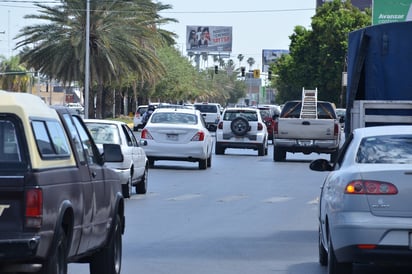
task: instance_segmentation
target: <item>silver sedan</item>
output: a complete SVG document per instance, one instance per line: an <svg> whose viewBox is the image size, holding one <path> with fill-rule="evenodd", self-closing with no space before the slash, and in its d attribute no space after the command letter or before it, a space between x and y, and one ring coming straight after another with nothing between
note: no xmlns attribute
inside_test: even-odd
<svg viewBox="0 0 412 274"><path fill-rule="evenodd" d="M202 115L198 110L181 108L158 108L151 116L145 127L141 133L141 140L147 141L147 145L145 149L149 162L150 166L153 166L155 161L160 160L185 161L194 162L198 162L199 169L206 169L211 166L213 141L211 134L207 129Z"/></svg>
<svg viewBox="0 0 412 274"><path fill-rule="evenodd" d="M352 263L387 263L391 264L410 263L412 252L412 126L382 126L356 129L347 139L336 162L332 166L327 160L319 159L312 162L310 168L316 171L330 171L325 180L321 190L319 210L319 263L328 267L328 274L352 273Z"/></svg>

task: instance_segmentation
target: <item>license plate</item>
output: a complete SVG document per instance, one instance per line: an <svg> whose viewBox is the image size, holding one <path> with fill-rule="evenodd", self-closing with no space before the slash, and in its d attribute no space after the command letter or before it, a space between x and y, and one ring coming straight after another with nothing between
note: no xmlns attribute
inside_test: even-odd
<svg viewBox="0 0 412 274"><path fill-rule="evenodd" d="M178 134L166 134L167 140L172 141L177 141L178 139Z"/></svg>

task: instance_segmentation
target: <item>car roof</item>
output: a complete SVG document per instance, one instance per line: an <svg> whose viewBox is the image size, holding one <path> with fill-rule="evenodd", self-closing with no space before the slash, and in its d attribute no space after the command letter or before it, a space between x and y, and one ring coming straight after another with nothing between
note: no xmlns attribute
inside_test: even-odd
<svg viewBox="0 0 412 274"><path fill-rule="evenodd" d="M360 128L354 129L353 134L362 138L371 136L375 136L396 135L412 135L412 126L406 125L389 125L385 126L377 126Z"/></svg>
<svg viewBox="0 0 412 274"><path fill-rule="evenodd" d="M84 122L87 123L97 123L108 124L125 125L126 123L122 121L113 120L99 119L84 119Z"/></svg>
<svg viewBox="0 0 412 274"><path fill-rule="evenodd" d="M154 113L169 113L173 112L182 113L192 114L201 113L197 110L192 108L157 108Z"/></svg>
<svg viewBox="0 0 412 274"><path fill-rule="evenodd" d="M259 110L259 109L251 107L228 107L230 108L226 108L225 111L229 111L244 110L256 111L257 113Z"/></svg>

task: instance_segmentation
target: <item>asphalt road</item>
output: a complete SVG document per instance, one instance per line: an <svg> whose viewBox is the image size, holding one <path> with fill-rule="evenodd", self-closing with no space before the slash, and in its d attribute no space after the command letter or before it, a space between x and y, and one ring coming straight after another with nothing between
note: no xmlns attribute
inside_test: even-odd
<svg viewBox="0 0 412 274"><path fill-rule="evenodd" d="M126 203L126 230L123 240L123 256L122 273L131 274L249 274L253 273L262 274L326 274L326 269L318 264L317 233L317 210L320 187L326 173L314 172L308 169L310 160L321 157L328 159L329 155L318 155L288 154L286 163L273 162L272 153L272 145L269 146L269 156L257 157L257 151L228 149L225 155L213 155L212 168L199 171L197 163L161 161L155 163L155 167L149 170L149 180L148 193L144 195L133 195ZM354 266L354 274L377 273L403 273L401 269L386 269ZM73 264L69 266L69 273L78 274L88 273L88 265Z"/></svg>

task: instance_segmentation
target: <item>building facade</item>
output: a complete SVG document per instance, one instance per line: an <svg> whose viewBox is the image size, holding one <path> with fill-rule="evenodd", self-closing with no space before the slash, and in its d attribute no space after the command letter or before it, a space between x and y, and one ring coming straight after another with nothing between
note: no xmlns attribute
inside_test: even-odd
<svg viewBox="0 0 412 274"><path fill-rule="evenodd" d="M365 10L365 8L372 8L372 0L351 0L351 2L354 6L359 8L361 10ZM316 6L317 8L321 6L321 5L326 2L330 2L333 0L316 0Z"/></svg>

